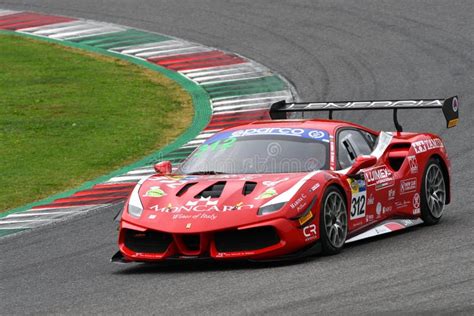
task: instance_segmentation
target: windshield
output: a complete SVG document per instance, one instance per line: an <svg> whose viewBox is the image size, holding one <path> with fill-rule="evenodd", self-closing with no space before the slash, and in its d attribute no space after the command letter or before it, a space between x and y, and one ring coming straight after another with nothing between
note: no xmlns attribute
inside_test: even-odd
<svg viewBox="0 0 474 316"><path fill-rule="evenodd" d="M329 136L327 132L322 130L295 128L262 128L258 129L247 129L218 133L199 146L179 168L177 173L186 174L216 174L220 173L231 174L272 173L282 173L305 172L323 169L328 169L328 158Z"/></svg>

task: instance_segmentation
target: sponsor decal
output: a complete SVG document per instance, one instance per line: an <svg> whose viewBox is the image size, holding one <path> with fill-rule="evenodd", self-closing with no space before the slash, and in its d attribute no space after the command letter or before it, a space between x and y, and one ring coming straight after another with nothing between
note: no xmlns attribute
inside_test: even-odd
<svg viewBox="0 0 474 316"><path fill-rule="evenodd" d="M214 220L218 218L218 216L214 213L204 213L190 214L176 213L178 214L173 214L172 217L173 220L196 220L200 219L209 220Z"/></svg>
<svg viewBox="0 0 474 316"><path fill-rule="evenodd" d="M392 189L388 190L388 200L393 200L395 197L395 193L396 193L395 189Z"/></svg>
<svg viewBox="0 0 474 316"><path fill-rule="evenodd" d="M374 216L372 215L368 215L366 218L366 223L370 221L373 221L374 220Z"/></svg>
<svg viewBox="0 0 474 316"><path fill-rule="evenodd" d="M417 179L415 178L411 178L409 179L405 179L400 181L400 194L404 194L416 191L417 183Z"/></svg>
<svg viewBox="0 0 474 316"><path fill-rule="evenodd" d="M221 253L217 253L216 257L221 258L228 257L226 258L234 257L238 257L254 255L257 252L253 251L237 251L235 252L231 252L227 253L223 252Z"/></svg>
<svg viewBox="0 0 474 316"><path fill-rule="evenodd" d="M312 217L313 219L313 215L311 211L311 209L308 213L300 218L299 219L299 223L301 226L308 222Z"/></svg>
<svg viewBox="0 0 474 316"><path fill-rule="evenodd" d="M206 142L199 146L197 151L196 151L194 155L197 156L204 152L208 151L208 150L212 151L225 150L231 148L233 144L238 140L234 137L230 137L223 140L221 139L215 141L211 143Z"/></svg>
<svg viewBox="0 0 474 316"><path fill-rule="evenodd" d="M416 156L412 155L414 156L408 156L407 158L409 163L410 169L411 174L415 174L418 173L418 163L416 157Z"/></svg>
<svg viewBox="0 0 474 316"><path fill-rule="evenodd" d="M413 197L412 203L413 205L413 214L416 215L420 213L420 197L419 193L415 193Z"/></svg>
<svg viewBox="0 0 474 316"><path fill-rule="evenodd" d="M453 98L452 105L452 110L455 112L459 111L458 110L459 105L458 104L458 100L455 96L455 98Z"/></svg>
<svg viewBox="0 0 474 316"><path fill-rule="evenodd" d="M210 196L206 198L202 197L199 200L195 201L188 201L186 204L186 205L191 206L195 206L201 203L205 203L206 206L212 206L217 205L218 201L217 199L212 201Z"/></svg>
<svg viewBox="0 0 474 316"><path fill-rule="evenodd" d="M277 195L277 191L273 188L269 188L267 189L257 197L255 198L256 200L267 199L273 196Z"/></svg>
<svg viewBox="0 0 474 316"><path fill-rule="evenodd" d="M202 198L196 201L187 201L186 205L178 206L173 206L170 204L166 207L161 207L157 204L150 208L156 212L178 214L182 213L187 214L197 212L221 212L242 211L254 209L256 207L252 204L245 204L241 202L235 205L218 205L218 200L211 200L209 196L209 198Z"/></svg>
<svg viewBox="0 0 474 316"><path fill-rule="evenodd" d="M384 207L383 206L382 211L383 214L388 213L392 211L392 206L386 206L388 207Z"/></svg>
<svg viewBox="0 0 474 316"><path fill-rule="evenodd" d="M282 182L288 181L290 179L287 177L277 180L273 181L264 181L261 183L265 186L269 187L273 187L277 185Z"/></svg>
<svg viewBox="0 0 474 316"><path fill-rule="evenodd" d="M318 139L322 139L326 137L326 132L319 130L312 130L314 131L310 131L308 134L310 138Z"/></svg>
<svg viewBox="0 0 474 316"><path fill-rule="evenodd" d="M187 223L186 225L186 229L190 229L192 225L192 223Z"/></svg>
<svg viewBox="0 0 474 316"><path fill-rule="evenodd" d="M162 184L163 184L170 188L174 189L186 183L191 180L194 180L198 177L194 176L176 175L172 176L164 176L152 177L147 180L152 181L159 181L161 185Z"/></svg>
<svg viewBox="0 0 474 316"><path fill-rule="evenodd" d="M367 186L375 186L376 191L377 190L383 189L394 186L394 178L392 173L385 166L381 166L376 168L366 171L365 171L364 175L367 182Z"/></svg>
<svg viewBox="0 0 474 316"><path fill-rule="evenodd" d="M334 109L341 108L339 109L352 108L361 108L382 107L389 108L404 107L408 106L413 107L417 107L438 106L442 105L442 100L400 100L396 101L362 101L340 102L328 102L324 103L320 102L314 102L308 103L303 106L299 104L291 104L286 107L289 109L296 107L304 109Z"/></svg>
<svg viewBox="0 0 474 316"><path fill-rule="evenodd" d="M381 214L390 213L392 210L392 206L383 206L381 202L378 202L376 208L376 214L378 219L381 215Z"/></svg>
<svg viewBox="0 0 474 316"><path fill-rule="evenodd" d="M144 197L161 197L166 195L166 193L158 186L151 186L148 191L144 194Z"/></svg>
<svg viewBox="0 0 474 316"><path fill-rule="evenodd" d="M398 209L404 208L408 206L411 203L407 200L397 200L395 203L395 207Z"/></svg>
<svg viewBox="0 0 474 316"><path fill-rule="evenodd" d="M335 153L335 142L336 141L332 140L330 142L330 163L331 167L335 168L336 164L335 159L336 154Z"/></svg>
<svg viewBox="0 0 474 316"><path fill-rule="evenodd" d="M260 175L244 175L239 178L239 180L244 181L249 181L260 178L262 176Z"/></svg>
<svg viewBox="0 0 474 316"><path fill-rule="evenodd" d="M317 183L313 185L309 190L309 192L314 192L320 187L320 183Z"/></svg>
<svg viewBox="0 0 474 316"><path fill-rule="evenodd" d="M360 192L365 191L366 189L365 181L363 180L358 180L350 178L348 180L349 186L350 184L352 194L356 194Z"/></svg>
<svg viewBox="0 0 474 316"><path fill-rule="evenodd" d="M305 202L306 196L305 194L301 194L294 202L290 204L290 206L292 209L297 208L297 210L300 210L302 207L306 206L307 203L302 203Z"/></svg>
<svg viewBox="0 0 474 316"><path fill-rule="evenodd" d="M242 129L234 131L224 132L216 134L204 142L204 145L212 145L216 142L221 140L234 139L231 143L235 142L236 138L249 136L264 135L290 136L313 139L322 141L329 142L329 133L324 130L319 130L302 128L272 127L268 127L264 128L256 128ZM217 148L220 145L216 145Z"/></svg>
<svg viewBox="0 0 474 316"><path fill-rule="evenodd" d="M443 148L444 146L440 138L435 138L433 139L432 138L428 139L422 140L412 143L412 147L414 148L416 154L423 153L429 150L431 150L437 148Z"/></svg>
<svg viewBox="0 0 474 316"><path fill-rule="evenodd" d="M352 192L351 200L351 204L350 219L356 219L360 218L365 217L366 209L366 184L365 180L359 180L348 178L347 180L351 188L351 194Z"/></svg>
<svg viewBox="0 0 474 316"><path fill-rule="evenodd" d="M156 214L150 214L148 218L151 219L155 219L157 217Z"/></svg>
<svg viewBox="0 0 474 316"><path fill-rule="evenodd" d="M373 205L374 203L374 197L372 193L367 200L367 205Z"/></svg>
<svg viewBox="0 0 474 316"><path fill-rule="evenodd" d="M378 202L376 208L376 212L377 216L380 216L382 212L382 206L381 202Z"/></svg>
<svg viewBox="0 0 474 316"><path fill-rule="evenodd" d="M317 238L317 229L315 224L313 224L303 228L303 233L306 242L313 240Z"/></svg>

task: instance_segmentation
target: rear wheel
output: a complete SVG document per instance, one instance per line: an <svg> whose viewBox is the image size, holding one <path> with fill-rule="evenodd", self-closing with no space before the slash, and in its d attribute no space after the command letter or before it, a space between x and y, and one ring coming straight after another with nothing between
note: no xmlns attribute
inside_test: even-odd
<svg viewBox="0 0 474 316"><path fill-rule="evenodd" d="M335 187L331 187L325 191L323 198L320 213L320 237L323 253L328 255L340 252L344 245L347 235L347 209L346 202L340 191Z"/></svg>
<svg viewBox="0 0 474 316"><path fill-rule="evenodd" d="M445 178L439 162L437 159L431 158L428 163L424 173L421 191L421 217L426 225L432 225L438 223L443 214L446 201L446 180Z"/></svg>

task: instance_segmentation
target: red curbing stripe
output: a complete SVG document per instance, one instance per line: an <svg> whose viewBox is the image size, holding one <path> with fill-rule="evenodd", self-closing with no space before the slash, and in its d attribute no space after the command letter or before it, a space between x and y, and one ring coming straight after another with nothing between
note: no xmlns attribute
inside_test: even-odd
<svg viewBox="0 0 474 316"><path fill-rule="evenodd" d="M246 60L236 55L216 50L206 52L176 55L163 57L152 57L147 60L159 65L175 71L179 71L213 67L229 65L248 62Z"/></svg>
<svg viewBox="0 0 474 316"><path fill-rule="evenodd" d="M55 19L41 19L43 20L38 20L27 22L9 25L0 27L1 29L10 30L18 30L20 29L34 27L47 25L73 21L74 20L66 19L61 20Z"/></svg>
<svg viewBox="0 0 474 316"><path fill-rule="evenodd" d="M21 13L17 13L6 15L0 16L0 26L3 25L7 23L11 23L15 21L20 21L31 20L31 18L28 18L28 15L32 16L30 15L32 14L27 14L20 12Z"/></svg>
<svg viewBox="0 0 474 316"><path fill-rule="evenodd" d="M167 68L176 71L181 71L197 69L211 68L214 67L232 65L244 63L246 62L245 60L239 57L226 57L224 58L220 58L213 60L206 61L200 62L196 62L183 64L170 66L165 68Z"/></svg>
<svg viewBox="0 0 474 316"><path fill-rule="evenodd" d="M78 201L74 202L58 203L52 203L44 205L38 206L33 207L32 209L38 209L53 208L70 207L79 206L98 205L111 204L109 203L119 202L125 200L122 198L110 198L112 199L104 200L98 200Z"/></svg>
<svg viewBox="0 0 474 316"><path fill-rule="evenodd" d="M77 192L70 197L58 199L52 203L44 205L41 205L31 208L34 209L57 208L87 205L102 205L126 200L136 184L137 183L122 183L118 184L100 184L96 185L91 189Z"/></svg>
<svg viewBox="0 0 474 316"><path fill-rule="evenodd" d="M0 29L16 30L24 28L41 26L46 25L74 21L78 19L66 18L68 17L51 16L26 12L17 14L4 16L0 17Z"/></svg>
<svg viewBox="0 0 474 316"><path fill-rule="evenodd" d="M92 189L111 189L130 188L130 186L133 190L133 188L136 184L136 182L123 182L119 183L106 183L98 184L93 186Z"/></svg>
<svg viewBox="0 0 474 316"><path fill-rule="evenodd" d="M119 195L112 194L108 194L106 195L100 195L80 196L70 196L72 197L58 199L53 202L54 204L59 203L79 202L84 201L92 201L90 200L97 201L113 199L127 199L129 195L127 194L117 194Z"/></svg>
<svg viewBox="0 0 474 316"><path fill-rule="evenodd" d="M120 193L129 193L134 189L132 188L125 188L127 189L114 190L96 189L97 190L90 189L92 190L86 190L77 192L72 196L84 196L94 194L101 194Z"/></svg>
<svg viewBox="0 0 474 316"><path fill-rule="evenodd" d="M229 55L222 53L218 55L216 55L206 56L206 55L196 58L189 59L189 58L182 60L184 59L178 59L171 61L160 61L156 62L156 63L165 67L178 67L183 65L187 65L195 63L203 63L221 60L225 60L237 58L239 57L235 56Z"/></svg>
<svg viewBox="0 0 474 316"><path fill-rule="evenodd" d="M38 18L39 14L28 12L21 12L13 14L0 16L0 25L3 25L7 23L15 23L25 21L31 21L37 18Z"/></svg>
<svg viewBox="0 0 474 316"><path fill-rule="evenodd" d="M151 57L146 60L162 65L169 65L175 63L181 63L181 62L197 60L203 58L219 57L225 55L225 53L221 51L215 50L210 51L197 53L193 53L176 55L161 57Z"/></svg>
<svg viewBox="0 0 474 316"><path fill-rule="evenodd" d="M226 114L215 116L213 116L210 122L205 129L206 130L218 129L222 128L226 128L243 124L246 124L261 120L265 120L269 119L268 110L260 110L258 111L246 112L235 114Z"/></svg>
<svg viewBox="0 0 474 316"><path fill-rule="evenodd" d="M124 191L120 192L97 192L86 194L81 194L77 195L75 194L67 198L82 199L90 199L94 198L117 197L128 197L131 191L122 192Z"/></svg>

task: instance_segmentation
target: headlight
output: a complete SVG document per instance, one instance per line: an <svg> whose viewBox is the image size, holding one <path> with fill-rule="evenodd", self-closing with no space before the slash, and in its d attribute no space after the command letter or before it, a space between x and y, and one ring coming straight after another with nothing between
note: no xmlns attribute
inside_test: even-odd
<svg viewBox="0 0 474 316"><path fill-rule="evenodd" d="M138 218L140 217L143 211L143 206L140 199L139 195L139 191L142 183L138 183L133 190L129 201L128 208L128 213L132 216Z"/></svg>
<svg viewBox="0 0 474 316"><path fill-rule="evenodd" d="M274 204L266 205L265 205L259 208L258 213L258 215L263 215L275 212L282 208L284 206L285 202L282 202Z"/></svg>

